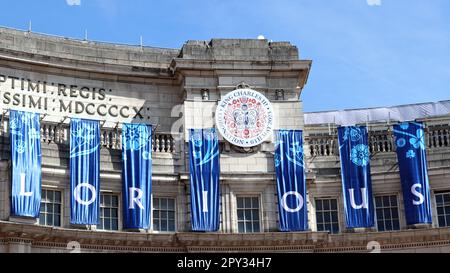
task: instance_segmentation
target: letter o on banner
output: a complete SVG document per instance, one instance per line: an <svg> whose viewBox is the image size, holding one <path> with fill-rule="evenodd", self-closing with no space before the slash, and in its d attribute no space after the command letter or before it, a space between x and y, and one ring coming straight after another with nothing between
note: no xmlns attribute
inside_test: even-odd
<svg viewBox="0 0 450 273"><path fill-rule="evenodd" d="M74 192L74 197L76 201L82 205L88 206L89 205L93 203L96 199L96 188L92 185L88 183L81 183L75 187ZM87 201L82 200L80 196L81 194L81 189L82 187L86 187L88 189L92 192L92 197Z"/></svg>
<svg viewBox="0 0 450 273"><path fill-rule="evenodd" d="M281 200L281 204L284 210L285 210L288 212L293 213L297 212L301 210L304 204L304 200L301 194L295 191L290 191L288 192L287 192L283 195ZM289 208L287 204L287 197L291 195L293 195L298 199L299 203L297 207L295 208Z"/></svg>

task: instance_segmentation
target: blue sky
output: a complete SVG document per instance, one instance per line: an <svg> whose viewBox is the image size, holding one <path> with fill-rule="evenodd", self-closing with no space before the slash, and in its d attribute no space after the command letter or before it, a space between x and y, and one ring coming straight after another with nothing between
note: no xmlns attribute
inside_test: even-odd
<svg viewBox="0 0 450 273"><path fill-rule="evenodd" d="M163 1L141 0L48 0L33 1L15 0L3 5L0 18L0 25L26 30L31 19L33 31L82 39L87 28L89 40L134 44L139 44L139 36L143 36L144 45L160 47L180 48L186 40L208 40L212 38L255 38L261 34L272 41L289 41L299 47L300 58L313 60L312 70L302 96L305 111L314 111L383 106L450 99L450 0L263 0L258 1L232 0L205 0L199 1L179 0Z"/></svg>

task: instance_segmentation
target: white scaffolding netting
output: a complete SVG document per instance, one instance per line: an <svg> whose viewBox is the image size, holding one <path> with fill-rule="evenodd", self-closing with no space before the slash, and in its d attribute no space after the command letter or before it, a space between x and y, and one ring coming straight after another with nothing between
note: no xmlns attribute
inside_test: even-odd
<svg viewBox="0 0 450 273"><path fill-rule="evenodd" d="M370 122L385 122L389 121L393 122L398 121L408 121L425 118L450 115L450 100L437 102L414 104L389 107L374 108L332 111L318 112L304 113L305 125L322 124L335 124L345 126Z"/></svg>

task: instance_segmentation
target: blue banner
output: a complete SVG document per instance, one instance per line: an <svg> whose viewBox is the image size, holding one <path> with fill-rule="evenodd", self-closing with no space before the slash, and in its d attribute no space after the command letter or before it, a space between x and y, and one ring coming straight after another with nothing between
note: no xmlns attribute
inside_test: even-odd
<svg viewBox="0 0 450 273"><path fill-rule="evenodd" d="M423 123L417 122L405 122L400 124L394 125L394 133L396 141L397 153L404 201L406 220L408 225L423 223L432 223L429 182L428 178L425 139L424 128Z"/></svg>
<svg viewBox="0 0 450 273"><path fill-rule="evenodd" d="M191 207L191 227L193 231L217 231L219 227L219 177L220 173L219 162L219 149L217 133L213 127L209 129L190 129L189 145L190 171L190 185Z"/></svg>
<svg viewBox="0 0 450 273"><path fill-rule="evenodd" d="M280 227L280 231L304 231L308 229L308 223L306 202L306 180L304 162L303 146L302 131L298 130L278 130L274 159L277 183L278 204Z"/></svg>
<svg viewBox="0 0 450 273"><path fill-rule="evenodd" d="M38 218L39 216L41 197L41 157L40 134L40 123L39 114L11 110L9 124L10 134L12 169L12 184L11 211L12 215Z"/></svg>
<svg viewBox="0 0 450 273"><path fill-rule="evenodd" d="M345 214L347 227L351 228L374 227L374 211L372 197L372 192L370 168L370 154L368 144L368 134L366 126L350 126L348 127L338 127L338 133L339 149L341 164L341 171Z"/></svg>
<svg viewBox="0 0 450 273"><path fill-rule="evenodd" d="M152 176L152 145L151 141L152 129L151 125L139 124L123 124L122 131L122 159L123 201L123 225L125 229L148 229L150 224L151 206Z"/></svg>
<svg viewBox="0 0 450 273"><path fill-rule="evenodd" d="M99 122L92 120L72 119L70 125L70 176L71 210L71 218L70 222L73 224L86 225L96 225L99 220L99 203L100 189L99 174L100 152L100 133Z"/></svg>

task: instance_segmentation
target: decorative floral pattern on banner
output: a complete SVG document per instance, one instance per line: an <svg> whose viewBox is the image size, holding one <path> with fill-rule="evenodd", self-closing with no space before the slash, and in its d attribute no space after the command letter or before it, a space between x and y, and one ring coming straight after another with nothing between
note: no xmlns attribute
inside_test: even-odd
<svg viewBox="0 0 450 273"><path fill-rule="evenodd" d="M11 210L12 215L18 216L31 217L35 218L39 216L41 197L41 160L40 125L40 118L39 114L27 112L11 110L10 115L9 124L11 152L12 173Z"/></svg>
<svg viewBox="0 0 450 273"><path fill-rule="evenodd" d="M366 127L361 126L338 127L339 152L341 161L341 168L342 184L344 200L344 205L347 227L351 228L370 227L374 227L374 210L372 201L372 190L370 168L370 153L368 143L368 132Z"/></svg>
<svg viewBox="0 0 450 273"><path fill-rule="evenodd" d="M431 206L428 176L425 139L425 132L423 123L419 122L404 122L399 124L394 125L394 132L398 162L402 187L406 219L408 225L423 223L432 223Z"/></svg>
<svg viewBox="0 0 450 273"><path fill-rule="evenodd" d="M81 122L81 119L72 119L71 136L71 143L70 158L84 155L88 155L95 152L99 150L100 144L97 140L99 132L95 128L91 126L87 126L87 123Z"/></svg>

